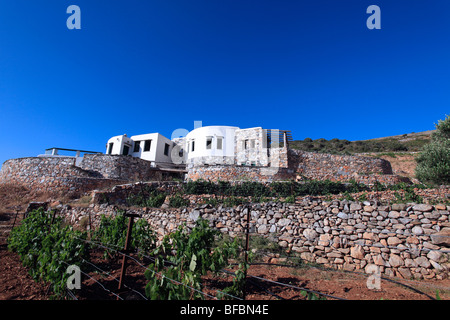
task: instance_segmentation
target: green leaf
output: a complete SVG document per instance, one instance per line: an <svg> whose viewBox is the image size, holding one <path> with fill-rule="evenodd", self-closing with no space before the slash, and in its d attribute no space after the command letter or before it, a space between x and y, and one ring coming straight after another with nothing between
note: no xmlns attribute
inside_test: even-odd
<svg viewBox="0 0 450 320"><path fill-rule="evenodd" d="M192 257L189 268L190 268L190 269L193 273L197 265L197 258L195 254L193 254Z"/></svg>

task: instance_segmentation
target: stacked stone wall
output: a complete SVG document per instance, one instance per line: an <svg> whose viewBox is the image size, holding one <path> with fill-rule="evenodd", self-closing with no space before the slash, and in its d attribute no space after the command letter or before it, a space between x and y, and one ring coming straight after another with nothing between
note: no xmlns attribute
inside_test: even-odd
<svg viewBox="0 0 450 320"><path fill-rule="evenodd" d="M269 149L271 162L269 166L243 166L238 163L234 165L213 165L209 166L201 165L193 165L188 167L187 180L196 180L201 179L215 181L222 180L226 181L247 180L266 182L281 180L300 180L305 179L339 181L345 182L351 180L370 185L377 182L388 185L404 182L408 183L411 182L408 178L394 175L390 163L386 160L376 158L356 156L326 154L307 152L284 148Z"/></svg>
<svg viewBox="0 0 450 320"><path fill-rule="evenodd" d="M180 177L180 173L165 172L153 167L150 162L136 158L125 156L97 155L85 155L79 166L75 166L75 157L32 157L7 160L3 165L0 172L0 185L16 185L23 186L29 191L31 196L46 195L50 198L58 196L76 197L86 192L96 189L108 188L118 184L123 184L130 181L155 180L169 180L175 177Z"/></svg>
<svg viewBox="0 0 450 320"><path fill-rule="evenodd" d="M293 170L287 168L269 167L248 166L226 165L216 165L212 166L194 166L189 169L185 179L194 181L202 179L215 182L220 181L246 181L269 182L292 179L295 175Z"/></svg>
<svg viewBox="0 0 450 320"><path fill-rule="evenodd" d="M94 154L89 154L84 156L80 164L80 168L89 171L97 172L99 174L103 177L109 179L117 179L131 181L147 181L168 179L173 176L175 176L175 174L164 172L153 166L152 162L135 157L118 155Z"/></svg>
<svg viewBox="0 0 450 320"><path fill-rule="evenodd" d="M290 149L289 154L289 159L291 166L295 166L299 174L303 175L311 179L320 180L348 180L360 176L376 174L381 175L392 175L393 171L389 161L378 158L344 155L338 155L321 153L307 152L298 150Z"/></svg>
<svg viewBox="0 0 450 320"><path fill-rule="evenodd" d="M251 205L248 209L243 206L231 208L203 206L190 208L174 209L157 209L153 208L127 209L129 212L138 213L149 222L161 238L183 224L193 228L194 221L200 217L209 220L211 225L232 237L241 236L246 222L247 210L250 210L252 237L264 237L277 244L287 252L299 256L306 261L322 264L328 267L351 271L364 271L368 265L376 265L383 275L392 276L409 279L441 279L449 277L450 230L449 213L450 207L440 204L435 205L421 204L403 204L381 205L372 202L328 201L304 199L294 204L278 203L272 202ZM71 208L65 205L60 211L73 224L79 224L87 215L91 215L92 227L97 227L101 214L115 214L116 206L93 204L86 208Z"/></svg>
<svg viewBox="0 0 450 320"><path fill-rule="evenodd" d="M71 197L95 189L109 187L125 181L118 179L104 179L100 173L75 166L75 158L71 157L32 157L7 160L4 164L0 172L0 184L23 186L30 191L30 196L47 194L49 197L58 196L66 196Z"/></svg>

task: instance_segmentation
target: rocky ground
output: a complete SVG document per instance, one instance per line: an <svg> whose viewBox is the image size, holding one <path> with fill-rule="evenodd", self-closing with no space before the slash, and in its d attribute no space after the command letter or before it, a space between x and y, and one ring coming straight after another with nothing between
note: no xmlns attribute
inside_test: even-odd
<svg viewBox="0 0 450 320"><path fill-rule="evenodd" d="M362 155L376 157L386 160L390 162L394 174L410 178L414 182L418 182L415 176L415 169L417 165L415 158L417 157L418 153L414 152L406 153L408 152L400 152L396 153L393 152L389 153L383 153L379 154L375 153L361 154Z"/></svg>

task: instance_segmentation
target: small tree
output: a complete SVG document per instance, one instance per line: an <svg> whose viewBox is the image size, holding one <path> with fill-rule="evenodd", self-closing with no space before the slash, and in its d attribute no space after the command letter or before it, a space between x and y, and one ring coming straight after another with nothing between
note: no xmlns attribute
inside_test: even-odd
<svg viewBox="0 0 450 320"><path fill-rule="evenodd" d="M445 120L440 120L436 126L436 131L432 135L430 143L424 146L421 154L417 158L416 176L421 182L439 185L446 184L450 184L450 117L447 115Z"/></svg>

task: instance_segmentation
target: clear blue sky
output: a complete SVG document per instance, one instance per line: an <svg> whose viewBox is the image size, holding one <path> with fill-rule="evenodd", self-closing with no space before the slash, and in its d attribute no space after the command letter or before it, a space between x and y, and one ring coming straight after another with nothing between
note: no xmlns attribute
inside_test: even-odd
<svg viewBox="0 0 450 320"><path fill-rule="evenodd" d="M0 3L0 164L6 159L38 155L49 147L77 148L104 152L106 141L112 136L126 133L130 135L157 132L169 137L176 128L193 129L194 121L202 121L204 125L258 126L291 130L295 139L316 138L358 140L434 129L434 123L450 114L450 0L388 0L294 0L129 0L125 1L77 0L13 0ZM376 3L381 9L381 30L368 30L366 7ZM74 4L81 8L81 30L70 30L66 27L67 7Z"/></svg>

